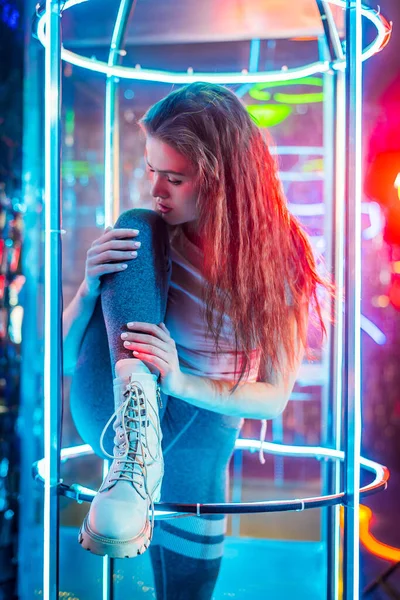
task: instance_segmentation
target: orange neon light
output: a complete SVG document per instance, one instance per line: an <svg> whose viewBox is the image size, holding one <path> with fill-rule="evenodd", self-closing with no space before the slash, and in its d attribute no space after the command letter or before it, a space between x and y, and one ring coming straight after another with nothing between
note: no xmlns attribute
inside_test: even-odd
<svg viewBox="0 0 400 600"><path fill-rule="evenodd" d="M400 171L397 175L396 179L394 183L395 188L397 189L398 197L400 200Z"/></svg>
<svg viewBox="0 0 400 600"><path fill-rule="evenodd" d="M364 505L360 505L359 515L360 517L360 541L367 550L376 556L391 562L400 562L400 549L388 545L376 539L370 532L370 526L373 514L370 508ZM343 507L341 507L340 516L341 525L343 528L344 518L344 514Z"/></svg>
<svg viewBox="0 0 400 600"><path fill-rule="evenodd" d="M362 543L366 549L375 555L386 560L394 562L400 561L400 549L390 546L379 541L369 532L370 524L373 514L370 508L360 504L360 538Z"/></svg>

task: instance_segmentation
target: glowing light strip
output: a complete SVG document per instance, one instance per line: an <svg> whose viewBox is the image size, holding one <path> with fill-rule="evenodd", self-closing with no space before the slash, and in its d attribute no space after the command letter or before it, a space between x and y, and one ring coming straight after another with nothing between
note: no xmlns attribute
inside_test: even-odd
<svg viewBox="0 0 400 600"><path fill-rule="evenodd" d="M57 334L59 320L58 309L60 274L57 270L59 254L58 238L60 193L59 182L60 171L59 156L60 145L59 132L60 113L59 115L60 97L59 79L61 64L59 50L61 42L60 35L60 20L59 16L60 4L57 0L46 0L46 19L49 36L49 43L45 53L45 104L44 123L45 145L45 173L44 208L45 230L44 265L44 354L43 377L44 392L43 403L44 453L46 461L46 467L44 476L43 529L43 561L42 566L43 588L43 600L53 600L58 594L58 550L59 534L57 518L58 506L57 490L59 475L59 442L58 438L59 418L58 404L60 400L59 389L59 348Z"/></svg>
<svg viewBox="0 0 400 600"><path fill-rule="evenodd" d="M265 451L272 454L284 454L297 456L321 458L326 456L337 459L343 459L345 455L343 451L317 446L303 446L279 444L264 441L262 444ZM88 456L94 456L94 451L88 443L81 445L63 448L60 457L63 462L73 458ZM260 441L257 439L249 439L239 438L235 444L235 449L239 449L260 450ZM383 467L378 463L369 459L362 458L363 464L369 470L376 471L380 469L383 474ZM46 459L41 459L38 463L38 471L40 476L43 476L44 460Z"/></svg>
<svg viewBox="0 0 400 600"><path fill-rule="evenodd" d="M346 414L344 447L346 451L345 470L345 492L347 499L344 524L344 557L343 578L345 599L359 600L360 562L359 544L360 530L359 518L362 415L361 394L361 279L359 275L362 271L361 248L362 235L361 222L362 178L362 37L362 7L361 0L347 0L346 23L347 32L346 37L346 102L347 106L346 119L346 155L347 159L345 196L346 204L345 232L347 237L345 258L346 290L345 308L346 312L345 363L344 395L346 400L345 407Z"/></svg>
<svg viewBox="0 0 400 600"><path fill-rule="evenodd" d="M51 326L51 280L51 212L47 202L45 202L45 273L44 301L46 309L44 313L44 330L47 334L44 340L44 378L43 382L44 390L44 451L45 457L44 470L42 476L44 480L43 527L43 597L47 600L50 596L50 533L51 525L50 521L51 485L50 477L51 445L51 425L49 416L51 411L51 381L50 372L51 340L49 334ZM52 191L51 167L52 133L51 121L49 117L45 121L45 160L50 162L45 169L45 199L50 200ZM51 111L49 95L54 93L51 83L51 69L49 52L45 54L45 112ZM53 97L52 105L57 105L58 99ZM51 17L49 11L47 17L49 22Z"/></svg>
<svg viewBox="0 0 400 600"><path fill-rule="evenodd" d="M385 560L393 562L400 562L400 549L386 544L376 539L370 532L370 524L373 514L370 508L364 505L360 505L359 517L360 523L360 539L366 549L373 554Z"/></svg>
<svg viewBox="0 0 400 600"><path fill-rule="evenodd" d="M298 68L283 68L279 71L249 73L245 71L241 73L206 73L202 72L196 73L190 72L184 73L126 67L119 65L111 66L102 61L81 56L62 47L61 55L63 60L77 66L109 76L114 76L126 79L181 84L186 84L197 81L231 84L272 82L277 81L284 81L288 79L297 79L319 73L325 73L332 68L341 70L345 69L345 60L337 60L332 63L325 61L320 61ZM373 23L378 31L375 40L363 51L362 60L366 60L379 51L388 34L384 25L376 12L364 7L361 11L362 15ZM45 21L45 13L39 16L37 24L37 36L41 43L46 47ZM67 0L64 5L65 10L88 0ZM345 8L345 2L338 0L329 1Z"/></svg>
<svg viewBox="0 0 400 600"><path fill-rule="evenodd" d="M271 146L270 150L271 154L283 155L307 155L305 156L314 155L319 155L323 156L325 152L324 147L314 146L281 146L275 147Z"/></svg>
<svg viewBox="0 0 400 600"><path fill-rule="evenodd" d="M109 591L111 575L110 570L110 559L108 555L102 556L102 596L103 600L109 600ZM103 480L107 476L109 469L109 462L106 458L103 462Z"/></svg>
<svg viewBox="0 0 400 600"><path fill-rule="evenodd" d="M387 339L385 335L373 322L363 315L361 315L361 328L370 336L373 341L379 345L383 345L386 343Z"/></svg>
<svg viewBox="0 0 400 600"><path fill-rule="evenodd" d="M394 185L394 186L397 190L399 200L400 198L400 173L398 173L395 180Z"/></svg>
<svg viewBox="0 0 400 600"><path fill-rule="evenodd" d="M334 212L333 216L335 235L335 251L332 264L335 273L337 289L337 298L333 305L334 310L335 326L333 332L333 344L332 351L334 352L331 377L333 382L332 391L333 399L333 426L331 431L334 445L336 450L340 450L342 446L343 383L344 323L344 253L345 243L343 226L345 215L344 197L346 160L345 143L346 124L345 119L345 78L343 72L338 72L336 78L337 82L336 95L336 117L334 121L334 136L335 140L334 157L336 164L334 171ZM339 521L340 514L339 507L335 506L332 512L332 559L330 566L333 572L331 579L334 598L341 597L339 590L339 579L341 544ZM338 493L341 489L341 470L335 464L332 480L334 493Z"/></svg>
<svg viewBox="0 0 400 600"><path fill-rule="evenodd" d="M104 225L107 227L113 225L112 214L112 210L114 191L113 181L114 169L112 147L112 140L114 132L113 128L114 122L112 118L112 113L115 109L115 91L113 79L108 77L106 83L105 113L104 118L104 137L105 141L104 154Z"/></svg>
<svg viewBox="0 0 400 600"><path fill-rule="evenodd" d="M250 46L249 69L250 72L257 72L258 68L260 52L261 40L259 39L252 39L251 42Z"/></svg>
<svg viewBox="0 0 400 600"><path fill-rule="evenodd" d="M360 12L362 16L371 21L377 27L377 36L373 42L363 50L361 60L363 61L367 60L379 50L385 41L387 35L387 31L384 24L380 18L378 12L371 8L363 6L361 6ZM346 9L346 0L328 0L328 4L333 4ZM333 64L333 68L344 70L346 66L345 59L342 61L337 61Z"/></svg>
<svg viewBox="0 0 400 600"><path fill-rule="evenodd" d="M364 209L363 212L368 214L370 219L370 226L363 231L363 237L365 240L369 240L380 234L384 226L384 222L379 204L375 202L369 202L367 203L363 203L363 207L367 206L367 210Z"/></svg>
<svg viewBox="0 0 400 600"><path fill-rule="evenodd" d="M95 59L81 57L73 52L64 49L62 53L63 60L84 68L109 75L114 75L121 78L126 79L167 83L186 84L199 81L222 84L259 83L267 81L285 81L289 77L292 79L299 79L303 77L317 73L327 72L330 68L329 62L319 61L303 67L282 69L281 71L276 71L252 73L245 72L239 73L175 73L167 71L125 67L120 65L110 67L104 63Z"/></svg>
<svg viewBox="0 0 400 600"><path fill-rule="evenodd" d="M301 172L291 171L279 171L279 177L281 181L298 182L303 182L322 181L324 178L324 173L321 171L306 172L302 171Z"/></svg>
<svg viewBox="0 0 400 600"><path fill-rule="evenodd" d="M302 204L292 203L288 203L289 209L293 215L303 217L310 217L323 216L325 213L325 207L324 203L320 202L318 203Z"/></svg>
<svg viewBox="0 0 400 600"><path fill-rule="evenodd" d="M260 444L260 440L252 439L245 439L239 438L235 444L235 449L255 451L259 451L261 446L265 453L275 455L279 455L315 458L319 460L326 457L343 461L345 456L344 451L316 446L300 446L280 444L265 441ZM61 449L61 460L65 461L69 459L81 457L89 455L94 455L94 451L89 444L70 447ZM370 471L375 473L375 478L369 486L378 484L384 478L385 472L385 468L377 462L361 457L361 465ZM45 457L37 462L37 471L39 476L43 479L46 468ZM92 494L96 493L78 484L74 484L70 489L79 490L83 493Z"/></svg>
<svg viewBox="0 0 400 600"><path fill-rule="evenodd" d="M323 103L323 93L305 93L299 94L281 93L279 92L274 94L273 99L277 102L285 104L300 104L319 103Z"/></svg>

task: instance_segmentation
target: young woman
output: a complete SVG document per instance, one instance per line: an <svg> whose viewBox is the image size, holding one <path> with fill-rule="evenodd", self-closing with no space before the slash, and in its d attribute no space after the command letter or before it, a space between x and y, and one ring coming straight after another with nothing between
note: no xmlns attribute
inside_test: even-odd
<svg viewBox="0 0 400 600"><path fill-rule="evenodd" d="M289 399L304 354L310 308L313 303L321 329L325 333L317 291L318 284L333 294L333 286L318 275L310 243L297 220L290 214L267 143L235 94L223 87L205 83L195 83L174 91L150 108L140 122L146 138L146 161L152 184L154 210L134 209L126 212L93 243L87 254L85 280L64 314L65 369L74 373L70 407L80 435L100 456L112 458L110 470L93 501L78 538L83 547L97 554L128 558L144 552L150 543L158 599L211 599L223 553L225 518L221 515L163 520L153 529L150 509L157 500L188 503L225 502L227 467L244 418L268 420L282 413Z"/></svg>

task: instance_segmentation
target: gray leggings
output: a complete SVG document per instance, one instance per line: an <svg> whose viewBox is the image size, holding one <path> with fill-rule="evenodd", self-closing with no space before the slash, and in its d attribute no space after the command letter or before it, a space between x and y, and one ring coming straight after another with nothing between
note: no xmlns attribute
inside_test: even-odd
<svg viewBox="0 0 400 600"><path fill-rule="evenodd" d="M166 224L156 212L145 209L132 209L122 214L114 226L120 228L135 228L140 230L138 238L141 242L138 258L128 262L128 267L124 272L103 276L100 296L83 338L71 389L71 411L77 429L83 440L91 446L98 455L104 458L99 443L101 432L114 410L112 382L115 362L122 358L133 358L132 353L123 346L120 336L129 321L140 321L158 324L165 319L171 270L170 248ZM194 407L174 397L163 395L163 408L160 415L163 438L162 443L165 465L161 501L191 503L222 502L226 500L227 469L242 423L240 418L226 416ZM157 521L150 549L158 600L207 600L211 599L221 563L226 520L221 514L208 517L194 517ZM114 432L110 426L105 441L105 449L112 454Z"/></svg>

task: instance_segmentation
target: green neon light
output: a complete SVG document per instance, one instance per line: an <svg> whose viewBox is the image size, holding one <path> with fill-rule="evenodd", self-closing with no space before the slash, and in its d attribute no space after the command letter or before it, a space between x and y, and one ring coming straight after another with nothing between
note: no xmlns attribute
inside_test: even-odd
<svg viewBox="0 0 400 600"><path fill-rule="evenodd" d="M72 175L76 177L83 176L92 176L102 174L104 173L104 166L100 164L89 163L88 161L77 161L67 160L62 162L62 177L64 177Z"/></svg>
<svg viewBox="0 0 400 600"><path fill-rule="evenodd" d="M323 88L322 78L309 76L298 79L289 79L283 82L267 82L255 84L248 92L251 97L259 101L267 102L272 98L276 103L247 105L247 109L249 113L255 121L261 127L272 127L281 123L292 113L291 105L298 104L323 103L323 92L295 94L281 92L271 93L268 89L279 87L294 86L292 85L313 86Z"/></svg>
<svg viewBox="0 0 400 600"><path fill-rule="evenodd" d="M70 109L69 108L66 112L65 117L65 131L67 135L73 135L74 131L75 123L75 114L74 110Z"/></svg>
<svg viewBox="0 0 400 600"><path fill-rule="evenodd" d="M319 103L323 102L323 93L296 94L275 93L274 96L274 100L281 103L290 104L300 104Z"/></svg>
<svg viewBox="0 0 400 600"><path fill-rule="evenodd" d="M251 97L258 100L267 101L271 98L271 93L263 90L272 88L289 86L298 85L305 85L309 86L322 87L323 85L321 78L309 76L310 77L304 77L297 79L289 79L285 81L277 82L270 82L258 83L253 86L248 92ZM322 100L317 100L318 103ZM302 96L298 94L297 96Z"/></svg>
<svg viewBox="0 0 400 600"><path fill-rule="evenodd" d="M256 86L252 87L248 92L251 97L257 100L267 101L271 99L271 93L266 91L264 91L260 88L261 89L256 89ZM264 86L264 84L256 84L260 85Z"/></svg>
<svg viewBox="0 0 400 600"><path fill-rule="evenodd" d="M259 127L273 127L284 121L292 112L292 107L284 104L270 104L264 105L259 104L255 105L248 105L246 108L250 115Z"/></svg>

